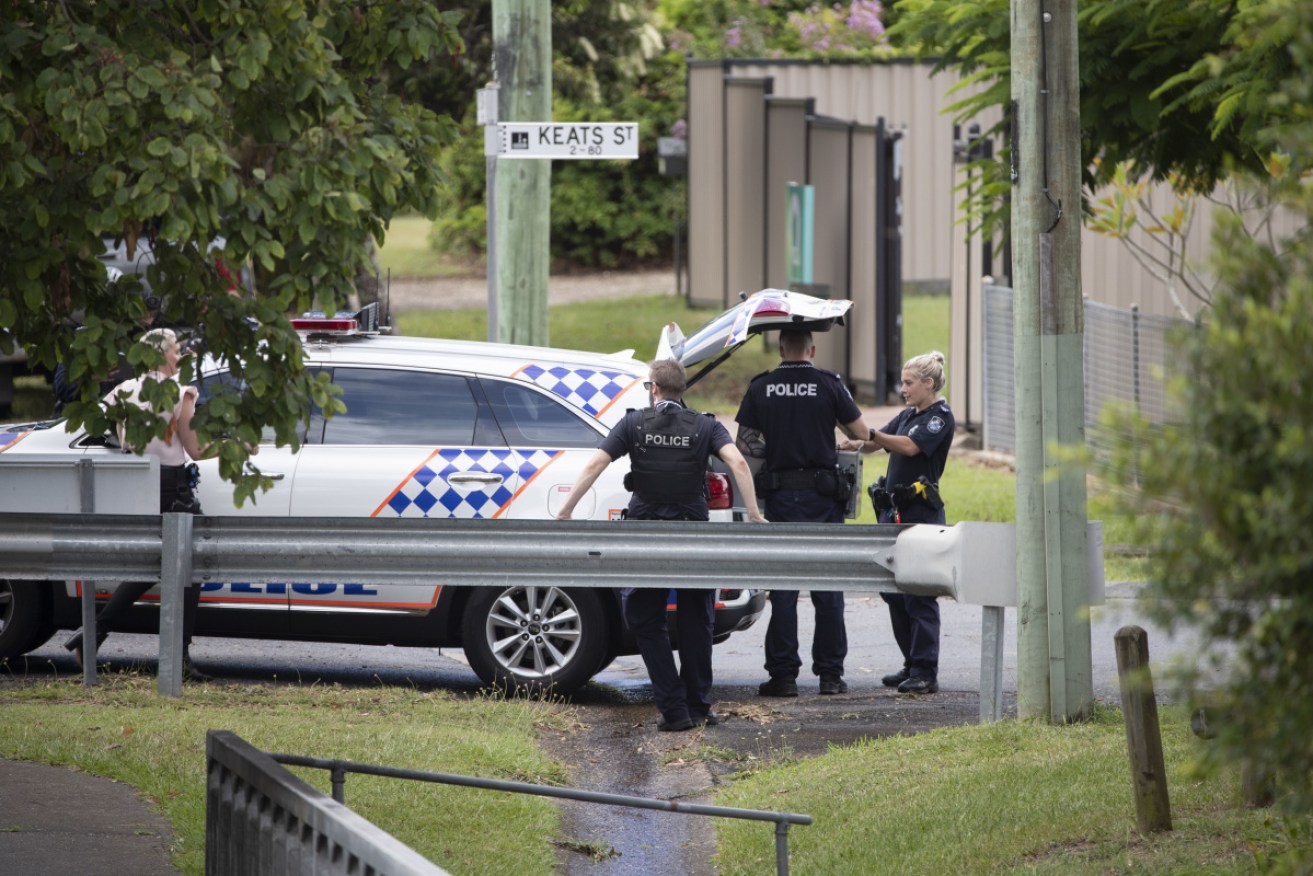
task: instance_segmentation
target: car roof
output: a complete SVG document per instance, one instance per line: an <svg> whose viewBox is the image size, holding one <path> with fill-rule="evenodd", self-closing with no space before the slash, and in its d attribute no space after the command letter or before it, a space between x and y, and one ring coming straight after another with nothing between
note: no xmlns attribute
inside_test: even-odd
<svg viewBox="0 0 1313 876"><path fill-rule="evenodd" d="M312 335L305 338L304 347L307 361L315 363L383 365L408 368L427 367L503 376L514 376L530 365L557 366L570 370L601 370L633 375L645 373L646 365L634 359L632 349L611 354L555 348L473 341L378 334L337 338Z"/></svg>

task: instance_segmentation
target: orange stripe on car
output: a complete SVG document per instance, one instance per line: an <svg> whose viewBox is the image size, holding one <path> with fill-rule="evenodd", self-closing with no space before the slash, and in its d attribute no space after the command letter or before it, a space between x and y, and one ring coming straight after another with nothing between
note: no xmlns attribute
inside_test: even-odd
<svg viewBox="0 0 1313 876"><path fill-rule="evenodd" d="M420 469L424 468L431 460L441 452L442 448L437 448L419 464L413 469L409 473L385 498L382 502L369 516L372 518L377 517L380 512L389 505L391 501L411 479L413 479Z"/></svg>
<svg viewBox="0 0 1313 876"><path fill-rule="evenodd" d="M497 512L493 515L492 519L497 519L507 510L533 481L564 454L564 450L558 451L531 476L520 486L507 502L500 507Z"/></svg>

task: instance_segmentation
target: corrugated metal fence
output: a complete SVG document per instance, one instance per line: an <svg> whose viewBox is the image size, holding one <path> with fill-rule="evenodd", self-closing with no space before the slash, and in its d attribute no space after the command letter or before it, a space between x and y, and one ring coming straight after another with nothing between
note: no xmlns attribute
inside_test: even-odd
<svg viewBox="0 0 1313 876"><path fill-rule="evenodd" d="M207 732L207 773L205 871L208 876L248 876L252 874L376 874L380 876L450 876L444 870L364 818L302 781L266 754L228 731Z"/></svg>
<svg viewBox="0 0 1313 876"><path fill-rule="evenodd" d="M1086 443L1096 454L1107 452L1121 436L1109 433L1101 424L1101 416L1108 405L1123 405L1141 414L1154 424L1164 422L1168 415L1165 382L1178 372L1177 363L1169 358L1168 334L1174 329L1190 325L1186 320L1142 313L1136 308L1118 308L1086 299L1084 311L1084 378ZM1013 337L1013 291L1010 287L984 286L983 350L985 407L983 445L986 449L1009 453L1016 452L1015 427Z"/></svg>

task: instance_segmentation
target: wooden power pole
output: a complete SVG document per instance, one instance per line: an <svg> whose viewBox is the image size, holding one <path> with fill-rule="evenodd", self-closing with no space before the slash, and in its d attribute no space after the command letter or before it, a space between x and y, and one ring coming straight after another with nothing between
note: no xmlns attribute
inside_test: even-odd
<svg viewBox="0 0 1313 876"><path fill-rule="evenodd" d="M1077 0L1011 0L1013 224L1014 232L1014 305L1017 491L1016 506L1018 593L1018 693L1020 716L1067 722L1089 717L1093 703L1087 560L1087 523L1085 471L1076 461L1054 458L1057 446L1084 447L1083 308L1080 280L1081 179L1077 19Z"/></svg>
<svg viewBox="0 0 1313 876"><path fill-rule="evenodd" d="M545 346L548 342L548 299L550 220L550 161L502 161L490 176L489 204L498 221L489 223L489 340ZM504 122L523 121L537 122L551 120L552 77L551 7L548 0L493 0L494 76L499 97L499 119Z"/></svg>

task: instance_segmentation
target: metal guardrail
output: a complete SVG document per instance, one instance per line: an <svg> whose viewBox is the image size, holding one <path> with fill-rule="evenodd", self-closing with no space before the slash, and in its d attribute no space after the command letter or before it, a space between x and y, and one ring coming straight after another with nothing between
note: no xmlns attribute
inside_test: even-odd
<svg viewBox="0 0 1313 876"><path fill-rule="evenodd" d="M1016 605L1014 531L1008 524L960 523L954 526L775 523L770 524L627 521L622 524L596 521L222 517L185 515L41 514L0 512L0 566L6 578L57 581L77 579L156 581L161 583L160 693L181 695L182 588L195 581L263 583L292 580L392 584L433 584L501 587L512 583L573 587L747 587L768 589L915 593L982 605L981 721L998 720L1002 713L1002 675L1005 605ZM1102 601L1101 529L1091 523L1091 600ZM90 591L84 592L85 642L94 641ZM94 655L86 652L84 678L94 684Z"/></svg>
<svg viewBox="0 0 1313 876"><path fill-rule="evenodd" d="M774 822L775 830L777 876L786 876L789 872L788 843L788 828L790 824L810 825L813 821L811 815L688 803L503 780L487 779L456 774L431 772L296 755L270 753L269 757L280 764L329 770L333 800L345 804L345 777L348 772L362 774L564 799L618 806L687 814Z"/></svg>
<svg viewBox="0 0 1313 876"><path fill-rule="evenodd" d="M380 876L446 876L450 874L380 828L298 778L273 759L231 732L210 730L206 742L207 766L205 876L249 876L253 874L376 874Z"/></svg>
<svg viewBox="0 0 1313 876"><path fill-rule="evenodd" d="M759 588L898 592L890 555L903 525L770 524L633 521L624 522L509 520L217 517L198 516L191 519L190 551L193 577L200 581L348 581L375 584L432 584L436 575L447 585L502 586L509 582L579 587L668 586L676 576L671 563L672 552L679 552L678 585L690 588L754 587ZM89 579L161 581L162 515L136 516L73 514L30 515L0 514L0 566L9 578L42 580ZM946 586L934 595L956 595Z"/></svg>

